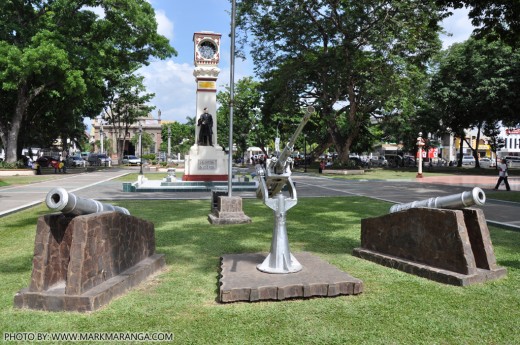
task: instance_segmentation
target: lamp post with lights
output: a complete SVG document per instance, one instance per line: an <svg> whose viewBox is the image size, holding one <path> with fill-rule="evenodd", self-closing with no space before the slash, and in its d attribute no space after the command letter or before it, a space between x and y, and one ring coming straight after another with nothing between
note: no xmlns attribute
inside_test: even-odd
<svg viewBox="0 0 520 345"><path fill-rule="evenodd" d="M139 144L140 162L140 170L139 174L142 175L143 175L143 168L142 151L142 134L143 130L142 125L143 124L139 123L139 127L138 131L139 135Z"/></svg>

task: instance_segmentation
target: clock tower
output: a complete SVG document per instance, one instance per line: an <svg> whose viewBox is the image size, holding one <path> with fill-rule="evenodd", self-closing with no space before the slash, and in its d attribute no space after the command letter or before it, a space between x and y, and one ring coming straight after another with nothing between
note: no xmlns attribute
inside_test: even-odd
<svg viewBox="0 0 520 345"><path fill-rule="evenodd" d="M194 33L193 39L194 45L194 62L195 68L193 74L196 81L196 117L195 143L190 149L189 155L185 157L185 172L183 180L188 181L226 181L228 177L228 158L222 148L217 145L216 84L220 70L218 66L220 59L220 50L221 34L212 32L203 31ZM207 114L213 119L207 124ZM206 115L201 118L202 114Z"/></svg>

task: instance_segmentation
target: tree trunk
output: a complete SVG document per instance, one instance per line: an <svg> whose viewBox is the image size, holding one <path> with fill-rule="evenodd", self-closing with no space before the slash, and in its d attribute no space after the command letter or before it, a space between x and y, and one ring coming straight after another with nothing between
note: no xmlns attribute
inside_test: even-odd
<svg viewBox="0 0 520 345"><path fill-rule="evenodd" d="M478 150L480 138L482 123L481 121L478 125L478 130L476 140L476 146L474 152L473 150L475 161L475 168L480 168L478 153Z"/></svg>
<svg viewBox="0 0 520 345"><path fill-rule="evenodd" d="M39 94L44 90L45 86L41 86L37 88L32 92L30 91L26 81L22 81L18 89L17 96L17 102L15 112L11 122L11 126L6 126L7 133L5 134L6 140L4 150L5 148L5 158L6 162L13 163L17 161L17 143L22 121L33 98Z"/></svg>
<svg viewBox="0 0 520 345"><path fill-rule="evenodd" d="M459 157L457 165L457 167L462 167L463 151L463 142L465 139L465 135L463 131L460 135L459 152Z"/></svg>
<svg viewBox="0 0 520 345"><path fill-rule="evenodd" d="M11 126L7 128L8 131L6 136L7 140L5 148L5 158L6 162L13 163L17 161L17 143L22 120L25 113L29 105L29 99L28 88L25 82L18 90L17 97L18 99L14 115L11 122Z"/></svg>

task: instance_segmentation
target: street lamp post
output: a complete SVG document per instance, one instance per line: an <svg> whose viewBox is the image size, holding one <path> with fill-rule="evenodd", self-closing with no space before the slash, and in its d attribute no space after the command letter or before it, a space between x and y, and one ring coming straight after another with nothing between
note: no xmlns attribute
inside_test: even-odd
<svg viewBox="0 0 520 345"><path fill-rule="evenodd" d="M101 120L100 125L100 153L103 153L104 151L104 142L103 138L104 134L103 129L103 124Z"/></svg>
<svg viewBox="0 0 520 345"><path fill-rule="evenodd" d="M306 140L307 136L306 134L302 135L304 136L304 171L306 174L307 170L306 153Z"/></svg>
<svg viewBox="0 0 520 345"><path fill-rule="evenodd" d="M423 146L425 145L424 140L422 137L422 132L419 132L419 135L417 139L418 153L418 172L416 176L417 178L421 178L423 177L422 168L422 156Z"/></svg>
<svg viewBox="0 0 520 345"><path fill-rule="evenodd" d="M167 158L167 162L168 164L168 159L170 159L171 155L171 128L172 127L168 126L168 145Z"/></svg>
<svg viewBox="0 0 520 345"><path fill-rule="evenodd" d="M141 123L139 123L139 127L138 131L139 135L139 143L140 161L140 170L139 174L142 175L143 175L143 168L142 151L142 135L143 129Z"/></svg>

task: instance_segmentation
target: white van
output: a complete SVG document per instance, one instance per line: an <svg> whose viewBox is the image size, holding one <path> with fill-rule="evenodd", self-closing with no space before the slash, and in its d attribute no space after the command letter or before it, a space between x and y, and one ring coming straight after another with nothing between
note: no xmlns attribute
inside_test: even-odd
<svg viewBox="0 0 520 345"><path fill-rule="evenodd" d="M520 156L506 156L501 158L506 159L506 163L509 169L510 168L520 168Z"/></svg>

